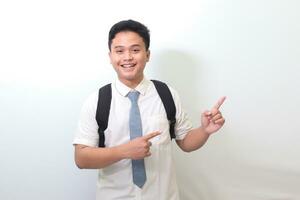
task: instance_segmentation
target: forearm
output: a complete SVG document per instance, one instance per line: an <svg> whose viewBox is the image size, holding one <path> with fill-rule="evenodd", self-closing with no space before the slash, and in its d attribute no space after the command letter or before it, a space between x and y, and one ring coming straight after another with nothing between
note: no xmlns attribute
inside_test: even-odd
<svg viewBox="0 0 300 200"><path fill-rule="evenodd" d="M98 169L106 167L125 158L126 157L122 152L121 146L112 147L106 148L101 148L91 147L83 145L76 145L75 148L75 160L76 164L79 168L90 169Z"/></svg>
<svg viewBox="0 0 300 200"><path fill-rule="evenodd" d="M204 145L208 139L209 138L209 134L205 132L201 127L198 128L192 129L193 130L189 131L183 140L178 140L177 143L180 148L184 151L186 152L190 152L198 149Z"/></svg>

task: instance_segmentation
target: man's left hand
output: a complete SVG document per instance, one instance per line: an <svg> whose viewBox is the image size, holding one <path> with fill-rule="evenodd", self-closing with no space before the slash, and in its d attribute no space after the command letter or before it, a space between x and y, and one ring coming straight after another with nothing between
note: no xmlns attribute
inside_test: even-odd
<svg viewBox="0 0 300 200"><path fill-rule="evenodd" d="M203 130L209 135L217 131L224 125L225 121L220 110L219 110L224 101L225 101L226 97L223 97L218 100L218 101L213 107L210 111L206 111L202 114L201 118L201 122Z"/></svg>

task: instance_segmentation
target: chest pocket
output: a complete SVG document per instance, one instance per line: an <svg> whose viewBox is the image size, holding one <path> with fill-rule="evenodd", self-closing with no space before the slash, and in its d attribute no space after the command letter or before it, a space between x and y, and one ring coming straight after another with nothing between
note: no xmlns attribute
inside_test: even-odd
<svg viewBox="0 0 300 200"><path fill-rule="evenodd" d="M171 141L169 130L169 122L166 117L165 115L154 115L152 116L147 118L143 124L144 132L144 134L148 134L152 132L159 131L161 132L161 134L155 137L150 140L151 141L153 145L158 145L169 144Z"/></svg>

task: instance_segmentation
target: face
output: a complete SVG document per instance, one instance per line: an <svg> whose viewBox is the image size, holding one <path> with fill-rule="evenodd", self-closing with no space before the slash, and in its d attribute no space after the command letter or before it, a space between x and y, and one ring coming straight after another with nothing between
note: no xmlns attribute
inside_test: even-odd
<svg viewBox="0 0 300 200"><path fill-rule="evenodd" d="M150 52L146 50L145 45L141 36L134 32L127 31L117 33L115 37L112 41L111 47L111 51L109 53L110 61L114 68L117 74L120 81L129 87L133 88L137 86L142 80L144 76L143 73L146 64L149 60Z"/></svg>

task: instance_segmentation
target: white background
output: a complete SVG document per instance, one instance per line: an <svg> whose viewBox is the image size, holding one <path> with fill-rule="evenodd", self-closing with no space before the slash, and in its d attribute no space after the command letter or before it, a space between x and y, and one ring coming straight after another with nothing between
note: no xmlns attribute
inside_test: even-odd
<svg viewBox="0 0 300 200"><path fill-rule="evenodd" d="M190 154L181 152L174 144L174 155L182 200L300 200L300 161L299 157L300 145L299 117L300 95L300 79L299 74L300 56L300 2L296 0L262 0L242 1L238 0L160 1L70 1L64 0L42 1L0 1L0 199L5 200L69 200L81 200L94 199L97 174L96 170L78 170L74 164L72 143L81 106L86 97L101 86L115 79L115 75L108 59L107 36L111 25L120 20L131 18L142 22L148 26L151 31L151 61L147 64L146 74L148 78L160 79L170 84L179 91L184 106L196 127L199 123L200 113L214 104L220 96L226 95L227 99L222 108L227 121L225 127L211 138L203 148Z"/></svg>

